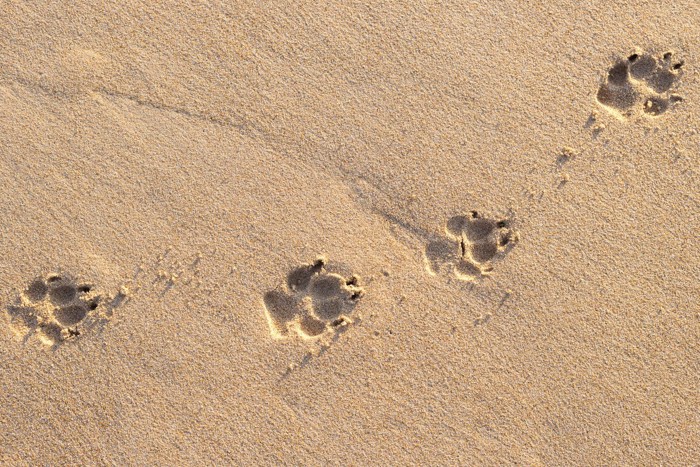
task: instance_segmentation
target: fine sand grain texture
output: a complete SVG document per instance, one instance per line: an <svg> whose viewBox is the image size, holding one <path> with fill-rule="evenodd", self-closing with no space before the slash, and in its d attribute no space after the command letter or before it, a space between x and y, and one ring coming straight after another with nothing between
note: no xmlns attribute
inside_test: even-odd
<svg viewBox="0 0 700 467"><path fill-rule="evenodd" d="M0 2L0 465L696 465L700 458L700 6L696 1L388 2L370 5L366 2L22 2Z"/></svg>

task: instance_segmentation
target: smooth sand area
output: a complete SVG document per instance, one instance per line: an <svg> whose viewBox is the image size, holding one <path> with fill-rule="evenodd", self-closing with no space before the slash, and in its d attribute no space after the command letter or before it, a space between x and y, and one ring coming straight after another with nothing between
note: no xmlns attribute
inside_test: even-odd
<svg viewBox="0 0 700 467"><path fill-rule="evenodd" d="M0 465L696 465L700 459L700 87L700 3L691 1L400 2L167 2L8 2L0 4Z"/></svg>

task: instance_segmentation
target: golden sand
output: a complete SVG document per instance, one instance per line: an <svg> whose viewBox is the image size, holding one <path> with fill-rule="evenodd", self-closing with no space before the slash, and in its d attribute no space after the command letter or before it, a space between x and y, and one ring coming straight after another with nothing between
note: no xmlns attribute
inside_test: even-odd
<svg viewBox="0 0 700 467"><path fill-rule="evenodd" d="M700 51L700 4L690 0L671 2L572 2L355 3L85 2L28 3L8 0L0 12L0 465L694 465L700 461L700 162L700 100L697 67Z"/></svg>

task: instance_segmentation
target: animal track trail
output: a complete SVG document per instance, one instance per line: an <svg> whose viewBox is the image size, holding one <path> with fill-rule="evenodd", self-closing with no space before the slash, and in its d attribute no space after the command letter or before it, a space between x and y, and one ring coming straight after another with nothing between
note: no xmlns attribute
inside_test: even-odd
<svg viewBox="0 0 700 467"><path fill-rule="evenodd" d="M510 227L511 221L507 219L500 220L484 217L475 211L465 215L454 216L447 221L445 227L445 237L434 240L427 244L424 251L424 260L427 271L432 275L453 275L458 279L464 281L475 281L492 273L494 263L504 257L514 246L519 240L519 233Z"/></svg>
<svg viewBox="0 0 700 467"><path fill-rule="evenodd" d="M57 346L65 342L76 338L100 322L108 319L113 308L107 304L103 295L95 290L94 286L87 282L79 281L70 274L50 274L33 279L20 293L15 303L6 308L11 329L26 341L35 334L44 345Z"/></svg>
<svg viewBox="0 0 700 467"><path fill-rule="evenodd" d="M339 329L352 323L350 315L364 293L357 276L346 277L335 271L325 258L319 258L313 263L303 265L290 271L284 286L266 293L263 298L265 312L272 337L278 339L288 338L294 336L309 339L336 333Z"/></svg>
<svg viewBox="0 0 700 467"><path fill-rule="evenodd" d="M605 109L618 118L627 119L636 116L658 117L666 112L675 104L684 99L674 92L682 73L684 61L676 59L673 52L667 52L657 58L652 54L639 51L630 55L625 59L618 60L609 69L604 81L599 87L596 97L598 103Z"/></svg>

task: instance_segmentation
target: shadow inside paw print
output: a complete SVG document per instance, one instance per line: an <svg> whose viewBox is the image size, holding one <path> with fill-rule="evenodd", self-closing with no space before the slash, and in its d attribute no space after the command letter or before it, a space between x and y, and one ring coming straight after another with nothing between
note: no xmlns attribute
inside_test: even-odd
<svg viewBox="0 0 700 467"><path fill-rule="evenodd" d="M34 279L20 294L16 303L7 308L11 326L15 333L27 339L34 334L38 336L41 342L47 345L55 346L78 336L96 317L101 298L89 284L78 284L75 279L67 275L52 274Z"/></svg>
<svg viewBox="0 0 700 467"><path fill-rule="evenodd" d="M673 52L667 52L659 57L655 57L651 54L642 52L630 54L625 60L619 60L610 68L604 81L600 86L596 96L598 103L611 113L620 118L627 118L637 115L658 116L666 112L673 104L682 101L682 97L672 92L679 79L685 62L674 58Z"/></svg>
<svg viewBox="0 0 700 467"><path fill-rule="evenodd" d="M454 274L459 280L472 281L490 274L493 268L493 263L499 258L503 257L519 240L519 234L509 227L510 222L506 220L499 220L483 217L473 210L470 214L454 216L447 221L445 228L446 237L437 239L428 243L424 251L424 257L426 268L430 274Z"/></svg>
<svg viewBox="0 0 700 467"><path fill-rule="evenodd" d="M294 334L306 339L319 336L351 322L348 316L364 293L357 276L344 277L339 273L327 271L327 260L320 258L313 263L300 266L289 273L284 287L266 293L263 299L267 318L272 336L276 338L284 338Z"/></svg>

